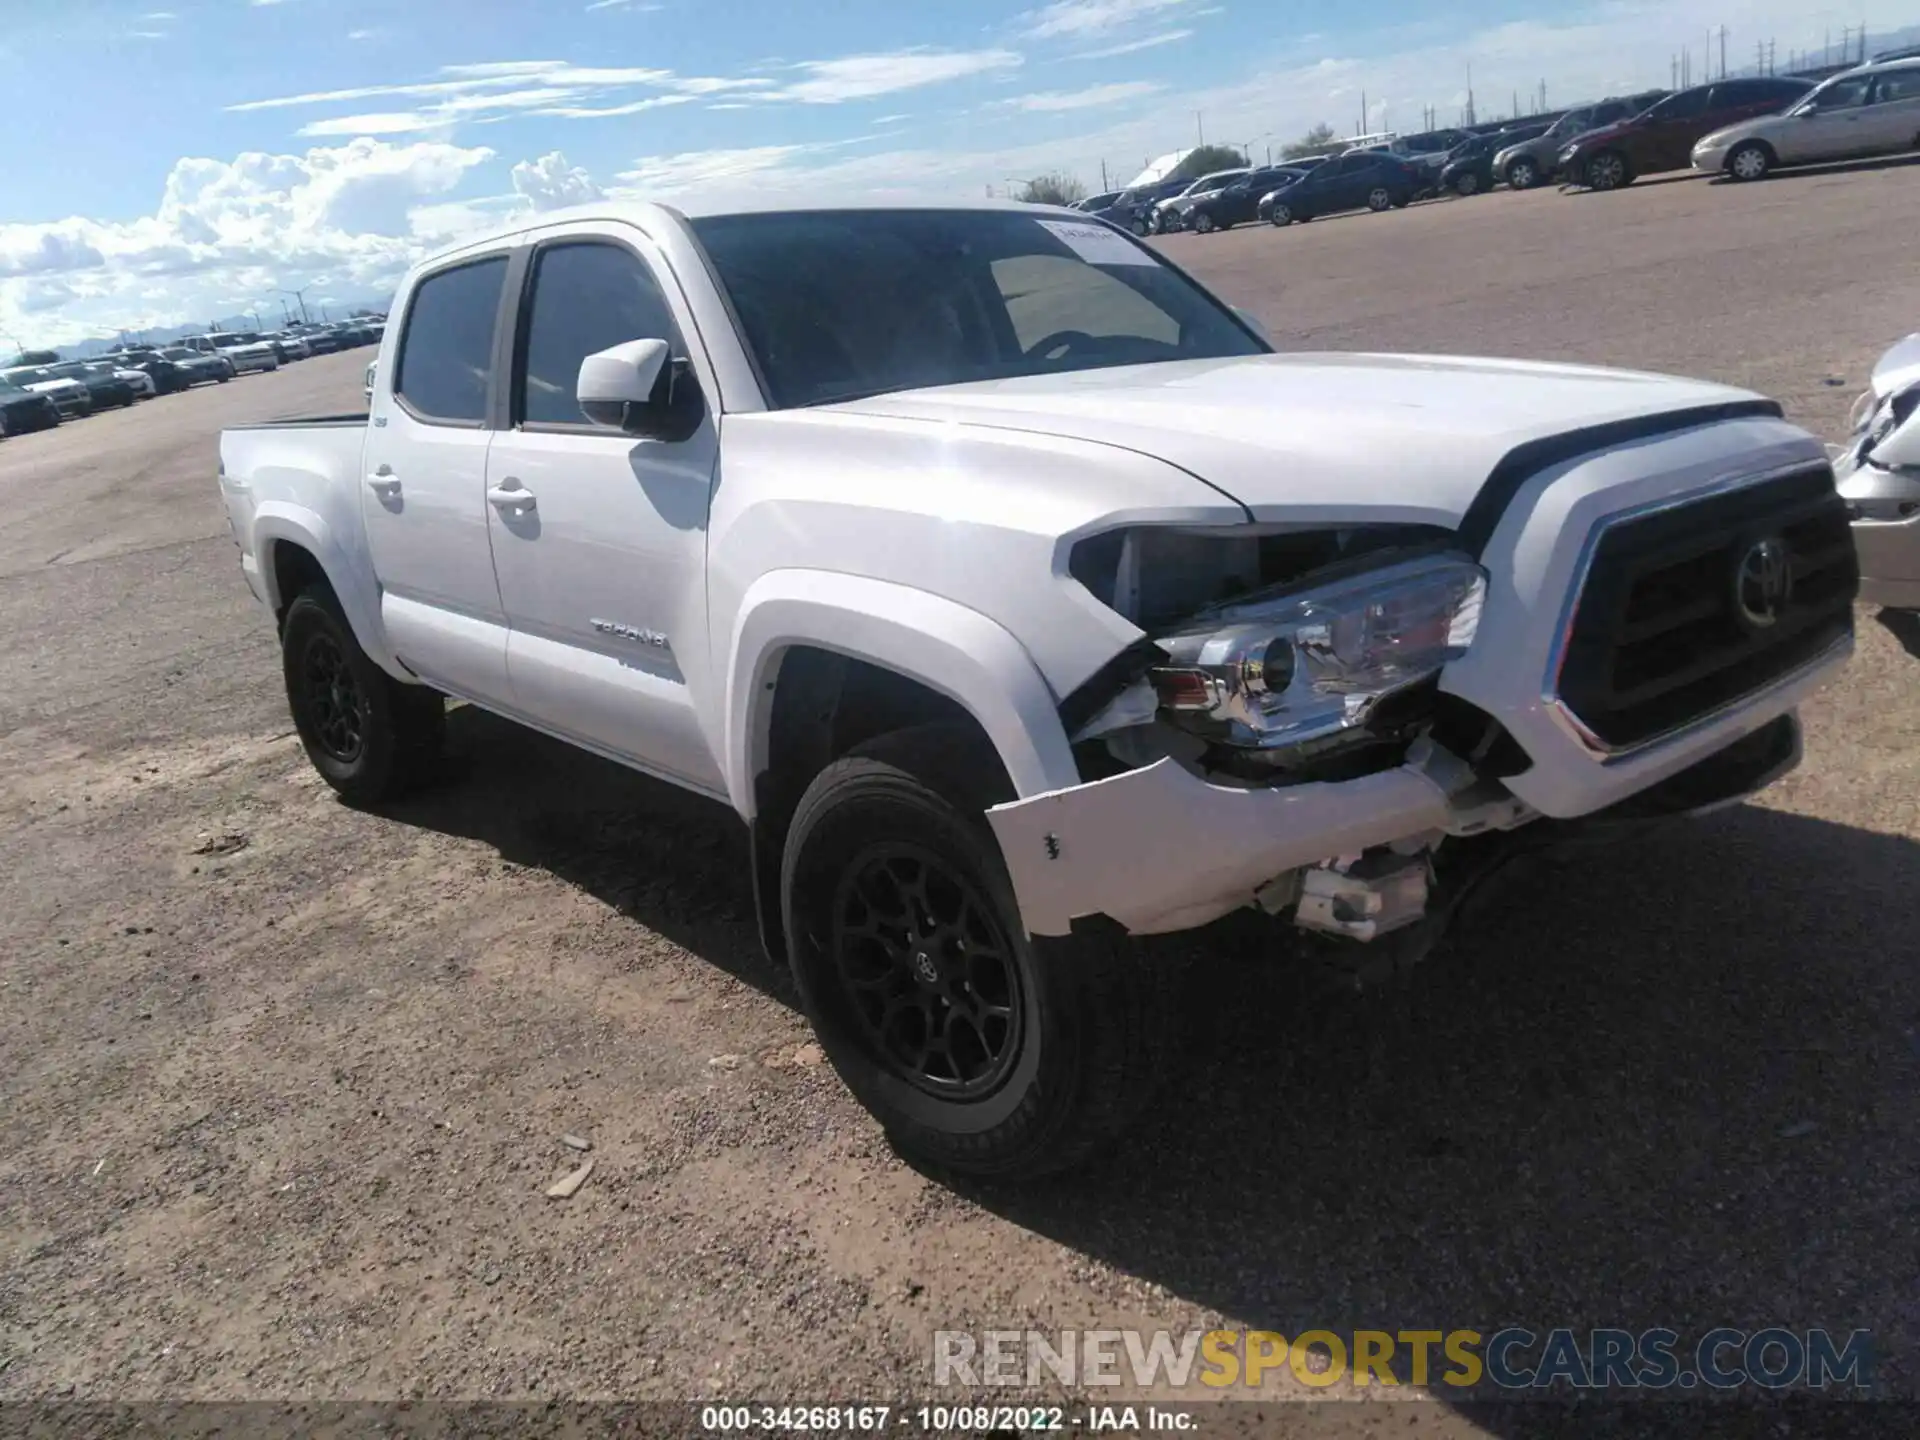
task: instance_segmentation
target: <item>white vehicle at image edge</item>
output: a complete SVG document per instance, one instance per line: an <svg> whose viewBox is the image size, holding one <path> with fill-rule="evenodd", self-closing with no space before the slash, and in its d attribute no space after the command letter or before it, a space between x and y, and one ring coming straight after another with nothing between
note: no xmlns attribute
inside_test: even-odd
<svg viewBox="0 0 1920 1440"><path fill-rule="evenodd" d="M1854 405L1852 435L1845 447L1836 447L1835 460L1840 492L1849 509L1862 574L1861 599L1893 609L1920 611L1920 334L1909 336L1889 350L1874 368L1869 387Z"/></svg>
<svg viewBox="0 0 1920 1440"><path fill-rule="evenodd" d="M252 332L215 332L210 334L185 338L180 343L199 352L224 357L231 363L237 373L278 370L280 363L278 353L271 342Z"/></svg>
<svg viewBox="0 0 1920 1440"><path fill-rule="evenodd" d="M1783 113L1744 121L1709 134L1697 142L1691 154L1694 169L1743 181L1760 180L1779 167L1899 153L1920 148L1920 58L1866 64L1827 79Z"/></svg>
<svg viewBox="0 0 1920 1440"><path fill-rule="evenodd" d="M1135 1114L1169 1058L1178 948L1136 942L1245 911L1342 976L1397 969L1429 948L1462 897L1523 848L1609 836L1739 801L1798 763L1797 705L1851 653L1855 556L1825 449L1759 396L1678 378L1502 360L1279 353L1242 317L1128 234L1069 211L1016 204L741 212L607 202L464 242L412 270L374 370L371 414L225 431L219 478L247 582L278 619L291 713L313 764L348 800L369 805L430 774L449 694L729 805L751 829L752 879L766 950L791 970L827 1057L902 1150L958 1173L1023 1177L1073 1164Z"/></svg>

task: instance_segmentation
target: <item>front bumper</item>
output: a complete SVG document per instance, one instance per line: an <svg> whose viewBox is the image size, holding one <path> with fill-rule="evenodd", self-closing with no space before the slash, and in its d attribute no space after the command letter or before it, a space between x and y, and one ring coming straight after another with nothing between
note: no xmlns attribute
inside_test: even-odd
<svg viewBox="0 0 1920 1440"><path fill-rule="evenodd" d="M1732 148L1730 144L1716 144L1712 146L1701 145L1695 147L1691 154L1691 163L1693 168L1709 175L1720 174L1725 170L1728 156Z"/></svg>
<svg viewBox="0 0 1920 1440"><path fill-rule="evenodd" d="M1920 609L1920 476L1864 466L1845 476L1839 487L1854 516L1851 528L1861 568L1860 600L1894 609Z"/></svg>

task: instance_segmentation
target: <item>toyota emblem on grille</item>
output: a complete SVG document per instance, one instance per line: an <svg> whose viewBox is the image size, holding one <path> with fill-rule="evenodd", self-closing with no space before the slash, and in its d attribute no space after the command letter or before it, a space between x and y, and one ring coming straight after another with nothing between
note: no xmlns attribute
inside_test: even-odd
<svg viewBox="0 0 1920 1440"><path fill-rule="evenodd" d="M1793 581L1790 555L1784 541L1770 536L1752 544L1741 557L1735 575L1735 604L1743 621L1754 630L1770 628L1782 618L1791 600Z"/></svg>

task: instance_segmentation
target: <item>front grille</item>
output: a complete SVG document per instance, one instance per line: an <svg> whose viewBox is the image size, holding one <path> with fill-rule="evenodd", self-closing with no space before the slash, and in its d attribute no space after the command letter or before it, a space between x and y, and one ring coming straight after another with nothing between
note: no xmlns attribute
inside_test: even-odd
<svg viewBox="0 0 1920 1440"><path fill-rule="evenodd" d="M1850 632L1860 573L1848 522L1830 467L1821 466L1615 524L1595 547L1564 652L1557 688L1562 703L1599 741L1616 750L1653 740L1763 688L1809 663ZM1783 571L1791 580L1785 590L1766 579Z"/></svg>

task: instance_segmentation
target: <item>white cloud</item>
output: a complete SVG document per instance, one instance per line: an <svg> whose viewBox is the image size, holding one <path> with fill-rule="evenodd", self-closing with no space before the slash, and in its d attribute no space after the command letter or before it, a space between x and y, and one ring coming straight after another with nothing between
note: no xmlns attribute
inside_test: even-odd
<svg viewBox="0 0 1920 1440"><path fill-rule="evenodd" d="M1108 33L1191 2L1187 0L1053 0L1024 16L1026 33L1036 38L1083 37Z"/></svg>
<svg viewBox="0 0 1920 1440"><path fill-rule="evenodd" d="M692 94L667 94L607 107L573 106L554 106L533 111L537 115L569 119L604 118L631 115L654 109L696 102L699 97ZM746 108L739 105L729 106L714 106L709 108Z"/></svg>
<svg viewBox="0 0 1920 1440"><path fill-rule="evenodd" d="M776 170L785 162L813 148L799 145L773 145L769 146L689 152L668 156L648 156L636 162L634 169L621 173L619 178L629 184L623 195L636 197L673 194Z"/></svg>
<svg viewBox="0 0 1920 1440"><path fill-rule="evenodd" d="M255 303L279 285L316 284L334 294L364 298L387 290L424 247L414 211L453 190L494 155L491 150L428 142L404 145L363 137L343 146L279 155L251 152L227 161L193 157L176 162L152 214L110 224L76 217L49 223L0 225L0 324L54 344L122 326L147 327L231 312L242 302Z"/></svg>
<svg viewBox="0 0 1920 1440"><path fill-rule="evenodd" d="M1020 54L1002 49L962 52L916 49L889 53L860 55L804 63L798 67L806 78L780 87L771 97L811 104L833 104L874 97L1018 66L1023 62Z"/></svg>
<svg viewBox="0 0 1920 1440"><path fill-rule="evenodd" d="M604 193L585 169L571 164L561 152L554 151L534 161L523 161L512 167L511 180L515 193L527 202L536 213L604 199Z"/></svg>
<svg viewBox="0 0 1920 1440"><path fill-rule="evenodd" d="M660 3L649 3L649 0L594 0L585 7L587 12L616 10L631 13L645 13L658 12L665 7Z"/></svg>
<svg viewBox="0 0 1920 1440"><path fill-rule="evenodd" d="M1191 29L1177 29L1144 38L1112 45L1075 54L1072 58L1086 60L1116 57L1176 43L1189 37L1195 32Z"/></svg>
<svg viewBox="0 0 1920 1440"><path fill-rule="evenodd" d="M1164 85L1155 82L1133 81L1099 85L1072 92L1044 92L1025 95L1001 103L1010 108L1028 112L1061 112L1093 108L1154 94L1164 89Z"/></svg>

